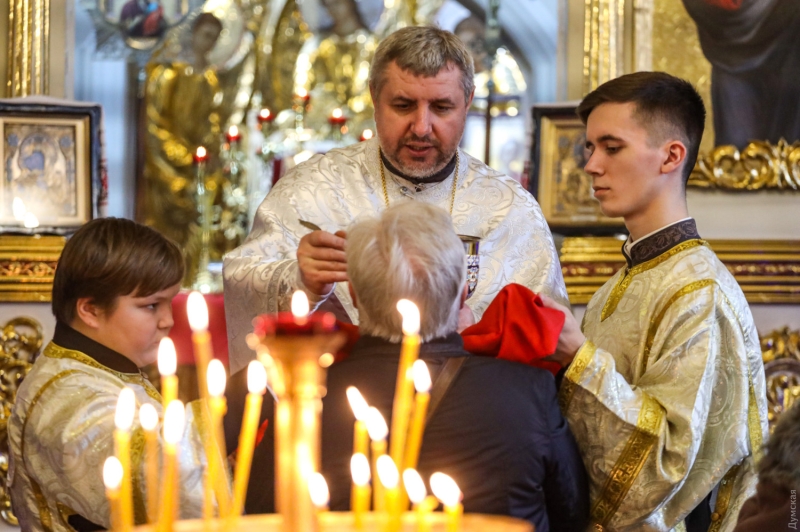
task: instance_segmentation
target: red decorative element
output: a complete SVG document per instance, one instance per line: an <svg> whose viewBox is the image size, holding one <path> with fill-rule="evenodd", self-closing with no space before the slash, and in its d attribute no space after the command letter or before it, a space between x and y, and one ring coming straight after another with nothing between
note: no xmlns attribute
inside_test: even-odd
<svg viewBox="0 0 800 532"><path fill-rule="evenodd" d="M258 336L276 335L307 336L338 331L336 317L331 313L315 313L303 318L296 318L291 312L281 312L277 314L264 314L254 319L254 333Z"/></svg>
<svg viewBox="0 0 800 532"><path fill-rule="evenodd" d="M187 317L186 304L189 292L181 292L173 299L172 304L174 325L169 335L174 342L177 354L177 361L179 365L194 365L195 361L191 337L192 333ZM208 306L209 316L209 331L211 337L214 356L226 365L228 364L228 347L224 305L224 298L222 294L206 294L204 297Z"/></svg>
<svg viewBox="0 0 800 532"><path fill-rule="evenodd" d="M193 155L193 160L194 164L205 164L208 160L208 152L203 146L199 146Z"/></svg>
<svg viewBox="0 0 800 532"><path fill-rule="evenodd" d="M717 7L721 8L726 10L735 11L741 8L743 0L705 0L707 4Z"/></svg>
<svg viewBox="0 0 800 532"><path fill-rule="evenodd" d="M465 349L473 354L520 362L545 369L555 374L562 368L559 363L540 360L555 353L558 340L566 318L562 312L544 306L540 297L522 285L510 284L503 288L485 311L481 321L464 330L462 334Z"/></svg>
<svg viewBox="0 0 800 532"><path fill-rule="evenodd" d="M230 143L234 142L238 142L241 138L241 136L238 127L232 125L225 134L226 140Z"/></svg>
<svg viewBox="0 0 800 532"><path fill-rule="evenodd" d="M275 115L271 113L271 112L268 108L264 108L257 114L257 119L260 124L269 123L273 122L275 118Z"/></svg>
<svg viewBox="0 0 800 532"><path fill-rule="evenodd" d="M258 430L256 436L256 447L260 444L264 437L267 429L268 428L269 420L265 420L261 425Z"/></svg>

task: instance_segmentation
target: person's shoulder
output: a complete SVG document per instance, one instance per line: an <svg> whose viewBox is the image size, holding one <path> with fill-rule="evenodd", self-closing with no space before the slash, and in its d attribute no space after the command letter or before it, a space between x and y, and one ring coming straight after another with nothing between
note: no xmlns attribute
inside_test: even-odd
<svg viewBox="0 0 800 532"><path fill-rule="evenodd" d="M490 357L478 356L469 356L465 363L465 368L472 368L481 372L486 376L498 377L501 386L529 385L537 389L552 389L555 393L555 383L554 376L548 371L540 368L517 362Z"/></svg>

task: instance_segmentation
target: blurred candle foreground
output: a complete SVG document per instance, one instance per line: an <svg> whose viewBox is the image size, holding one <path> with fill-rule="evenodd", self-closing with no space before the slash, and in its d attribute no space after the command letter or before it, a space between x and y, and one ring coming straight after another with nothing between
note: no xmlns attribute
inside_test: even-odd
<svg viewBox="0 0 800 532"><path fill-rule="evenodd" d="M461 519L463 514L463 505L461 504L462 494L456 482L450 476L436 471L431 477L430 482L431 489L436 497L443 503L447 517L447 532L457 532L460 528Z"/></svg>
<svg viewBox="0 0 800 532"><path fill-rule="evenodd" d="M175 347L173 342L169 337L165 337L160 341L158 352L158 369L160 374L161 384L162 406L165 411L168 404L177 398L178 382L176 374L177 364L177 357Z"/></svg>
<svg viewBox="0 0 800 532"><path fill-rule="evenodd" d="M209 321L208 308L204 297L200 292L194 291L189 294L187 301L187 314L190 327L193 330L192 337L198 380L198 390L201 398L207 399L208 395L207 380L207 368L209 363L213 357L211 343L211 337L207 329Z"/></svg>
<svg viewBox="0 0 800 532"><path fill-rule="evenodd" d="M267 382L266 371L260 361L251 361L248 366L248 393L246 399L237 453L234 481L234 495L231 516L235 517L241 515L243 511L255 443L262 403L262 397L266 390Z"/></svg>
<svg viewBox="0 0 800 532"><path fill-rule="evenodd" d="M158 515L159 486L158 469L158 450L157 427L159 419L158 413L155 407L149 403L144 403L139 410L139 418L145 437L145 454L146 458L145 471L145 476L147 500L147 514L149 523L155 523Z"/></svg>
<svg viewBox="0 0 800 532"><path fill-rule="evenodd" d="M393 407L390 449L390 455L396 464L403 464L405 449L413 391L413 384L410 373L411 368L418 356L420 341L419 333L420 325L420 314L416 305L409 300L401 299L397 304L397 309L402 316L402 326L404 335L399 362Z"/></svg>
<svg viewBox="0 0 800 532"><path fill-rule="evenodd" d="M349 403L356 419L354 427L354 454L359 453L366 455L368 454L369 438L366 425L366 420L369 409L369 405L356 387L351 386L347 388L346 392Z"/></svg>
<svg viewBox="0 0 800 532"><path fill-rule="evenodd" d="M416 391L414 411L409 433L403 464L404 469L412 468L416 469L423 437L428 406L430 399L430 391L432 383L429 371L426 364L422 360L418 360L413 363L412 370L413 380Z"/></svg>
<svg viewBox="0 0 800 532"><path fill-rule="evenodd" d="M136 412L136 401L134 391L130 388L124 386L120 393L115 414L115 424L116 428L114 432L115 454L122 467L122 480L120 488L120 522L123 530L129 530L133 525L133 506L130 449L131 429Z"/></svg>
<svg viewBox="0 0 800 532"><path fill-rule="evenodd" d="M386 454L386 438L388 434L388 428L384 419L380 412L374 407L369 407L368 414L366 422L369 435L372 441L371 447L372 455L372 470L377 472L377 461L379 457ZM382 485L380 482L373 482L373 507L375 511L383 511L385 508L385 503Z"/></svg>
<svg viewBox="0 0 800 532"><path fill-rule="evenodd" d="M330 498L330 494L327 483L323 476L320 473L316 472L309 476L308 483L309 494L313 505L315 509L315 519L319 518L320 513L327 511Z"/></svg>
<svg viewBox="0 0 800 532"><path fill-rule="evenodd" d="M430 532L430 514L437 505L438 507L438 502L435 498L427 496L427 491L424 482L418 472L414 469L405 469L402 476L406 493L413 504L413 508L416 514L417 528L418 532Z"/></svg>
<svg viewBox="0 0 800 532"><path fill-rule="evenodd" d="M221 361L213 358L209 363L207 372L210 418L210 433L211 437L206 440L206 448L209 479L217 498L220 516L227 516L229 512L230 502L229 481L227 472L226 459L227 455L222 425L227 406L226 400L224 396L226 385L226 371Z"/></svg>
<svg viewBox="0 0 800 532"><path fill-rule="evenodd" d="M369 511L370 495L370 468L369 461L366 455L361 453L355 453L351 459L351 472L353 483L351 498L351 509L354 515L354 521L355 527L359 530L363 528L363 519L365 514Z"/></svg>
<svg viewBox="0 0 800 532"><path fill-rule="evenodd" d="M380 481L385 491L385 505L388 513L387 532L399 532L401 524L401 517L399 479L399 475L397 467L389 455L383 455L377 459L377 473Z"/></svg>
<svg viewBox="0 0 800 532"><path fill-rule="evenodd" d="M122 466L119 461L115 456L109 456L104 463L103 472L103 479L107 497L109 504L111 530L117 532L122 530L120 511L120 487L123 475Z"/></svg>
<svg viewBox="0 0 800 532"><path fill-rule="evenodd" d="M173 524L177 516L178 495L176 492L179 488L179 475L177 464L178 447L183 435L185 422L185 409L183 403L178 400L171 401L165 410L163 426L163 437L164 441L163 452L162 492L159 515L159 523L158 528L159 532L168 532L172 530Z"/></svg>

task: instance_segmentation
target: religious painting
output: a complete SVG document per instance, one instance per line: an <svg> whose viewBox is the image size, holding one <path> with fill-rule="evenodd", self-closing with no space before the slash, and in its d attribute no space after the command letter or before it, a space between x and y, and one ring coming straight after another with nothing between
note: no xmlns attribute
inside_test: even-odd
<svg viewBox="0 0 800 532"><path fill-rule="evenodd" d="M533 107L534 131L531 159L532 163L528 190L537 198L545 218L553 231L566 235L587 234L611 234L625 229L621 218L610 218L602 214L599 203L593 196L592 179L583 169L587 161L585 146L586 139L585 128L575 113L575 105L561 105L554 106L537 106Z"/></svg>
<svg viewBox="0 0 800 532"><path fill-rule="evenodd" d="M35 228L41 226L79 226L90 219L91 212L88 180L79 177L87 175L88 154L87 150L88 118L48 118L44 119L3 117L0 121L3 142L0 148L0 157L4 164L4 176L0 194L0 224L7 226L17 225L28 228Z"/></svg>

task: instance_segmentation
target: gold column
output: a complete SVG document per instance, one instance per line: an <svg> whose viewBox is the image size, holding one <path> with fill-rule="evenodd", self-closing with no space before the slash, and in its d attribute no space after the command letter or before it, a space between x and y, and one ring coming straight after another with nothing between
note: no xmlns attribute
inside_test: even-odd
<svg viewBox="0 0 800 532"><path fill-rule="evenodd" d="M584 47L583 90L585 94L596 88L601 84L622 74L624 67L624 22L625 0L585 0L584 9Z"/></svg>
<svg viewBox="0 0 800 532"><path fill-rule="evenodd" d="M50 24L50 0L9 0L8 27L7 97L19 97L49 93L49 46Z"/></svg>

